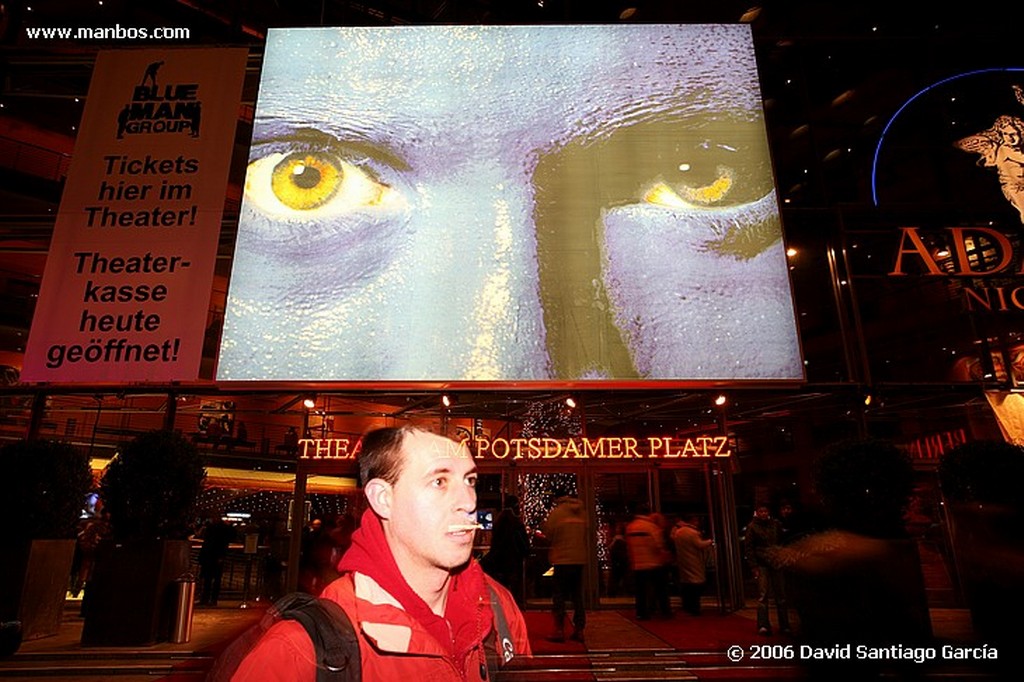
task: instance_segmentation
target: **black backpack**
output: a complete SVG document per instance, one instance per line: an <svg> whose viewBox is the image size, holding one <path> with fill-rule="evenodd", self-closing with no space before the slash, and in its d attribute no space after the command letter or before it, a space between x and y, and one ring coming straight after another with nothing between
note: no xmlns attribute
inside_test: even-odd
<svg viewBox="0 0 1024 682"><path fill-rule="evenodd" d="M303 626L314 645L317 663L317 682L361 682L361 661L358 636L347 614L337 603L302 592L294 592L277 599L260 620L232 642L217 658L207 677L207 682L229 682L237 668L267 630L279 620L295 620ZM487 649L487 668L494 671L513 657L514 651L507 621L494 589L488 583L488 588L496 632L484 642ZM481 670L481 677L487 678L486 670Z"/></svg>
<svg viewBox="0 0 1024 682"><path fill-rule="evenodd" d="M295 620L303 626L313 643L317 661L317 682L357 682L361 680L361 663L358 637L347 614L337 603L302 592L292 592L275 601L260 620L234 640L217 658L207 677L208 682L229 682L238 667L267 630L279 620Z"/></svg>

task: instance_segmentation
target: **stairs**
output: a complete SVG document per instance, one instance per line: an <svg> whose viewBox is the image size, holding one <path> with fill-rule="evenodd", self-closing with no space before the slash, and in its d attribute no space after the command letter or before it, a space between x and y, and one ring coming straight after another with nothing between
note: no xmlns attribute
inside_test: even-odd
<svg viewBox="0 0 1024 682"><path fill-rule="evenodd" d="M919 664L881 664L869 670L845 662L812 668L797 655L785 658L786 647L800 647L799 639L757 637L751 613L723 615L709 612L698 621L681 617L636 623L629 612L602 610L588 612L585 644L569 641L555 645L543 637L550 627L550 614L543 611L526 611L526 618L532 634L533 657L518 657L487 682L607 682L680 680L724 682L746 680L787 682L797 680L831 680L896 679L959 681L1018 679L1006 674L1016 652L1000 652L1004 659L995 664L937 660ZM163 643L140 647L82 647L79 642L82 622L77 616L77 604L70 603L58 636L25 642L16 654L0 659L0 682L37 682L41 680L137 682L203 682L219 651L260 617L263 609L240 609L236 604L196 610L191 642L181 644ZM939 609L930 611L937 644L975 641L964 609ZM774 645L775 660L749 660L755 646ZM734 663L727 653L736 644L745 654Z"/></svg>
<svg viewBox="0 0 1024 682"><path fill-rule="evenodd" d="M932 541L921 539L917 542L928 605L932 608L949 608L960 606L957 589L953 581L947 561L938 544Z"/></svg>
<svg viewBox="0 0 1024 682"><path fill-rule="evenodd" d="M541 654L528 659L513 659L510 665L496 676L497 682L522 682L575 681L625 681L700 680L797 680L806 679L804 671L797 666L784 664L755 666L731 663L722 652L714 652L636 649L620 649L604 651L590 651L583 655Z"/></svg>
<svg viewBox="0 0 1024 682"><path fill-rule="evenodd" d="M127 682L134 678L149 680L161 679L202 680L213 663L214 655L197 652L182 652L118 649L112 650L20 653L0 667L0 679L6 680L13 679L44 678L64 680L112 679Z"/></svg>

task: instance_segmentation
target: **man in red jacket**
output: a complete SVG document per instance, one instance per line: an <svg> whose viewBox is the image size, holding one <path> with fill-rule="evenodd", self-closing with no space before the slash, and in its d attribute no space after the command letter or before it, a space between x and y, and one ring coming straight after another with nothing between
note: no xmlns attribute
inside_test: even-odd
<svg viewBox="0 0 1024 682"><path fill-rule="evenodd" d="M471 555L476 527L476 464L465 445L411 426L373 430L364 437L359 457L360 477L369 506L339 566L342 576L327 586L320 596L337 602L346 611L359 637L363 680L443 680L478 681L488 679L487 656L496 650L500 662L506 662L514 655L531 654L524 618L507 590L485 574ZM239 666L232 680L313 682L316 676L315 649L301 624L287 619L274 623ZM492 589L508 624L509 638L499 642L490 596Z"/></svg>

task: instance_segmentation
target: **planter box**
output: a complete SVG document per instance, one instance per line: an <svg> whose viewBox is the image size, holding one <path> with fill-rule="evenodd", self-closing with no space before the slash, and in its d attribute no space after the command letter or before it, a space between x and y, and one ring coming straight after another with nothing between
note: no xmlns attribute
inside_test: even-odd
<svg viewBox="0 0 1024 682"><path fill-rule="evenodd" d="M63 617L64 606L76 541L72 539L34 540L6 547L4 561L0 562L0 621L20 620L22 624L22 639L26 641L56 635Z"/></svg>
<svg viewBox="0 0 1024 682"><path fill-rule="evenodd" d="M190 571L190 542L182 540L161 540L118 543L107 539L99 545L92 578L86 587L83 603L84 624L81 641L82 646L141 646L169 640L172 633L175 610L175 580Z"/></svg>
<svg viewBox="0 0 1024 682"><path fill-rule="evenodd" d="M1010 507L991 504L965 503L948 504L947 518L958 573L965 601L970 610L975 633L987 641L1005 643L1016 647L1024 637L1024 625L1018 615L1024 604L1024 514Z"/></svg>

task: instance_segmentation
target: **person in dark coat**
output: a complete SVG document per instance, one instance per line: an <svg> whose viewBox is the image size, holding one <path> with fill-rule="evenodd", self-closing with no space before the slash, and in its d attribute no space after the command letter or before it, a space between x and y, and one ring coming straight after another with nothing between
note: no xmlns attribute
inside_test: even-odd
<svg viewBox="0 0 1024 682"><path fill-rule="evenodd" d="M517 603L521 606L525 604L524 585L524 563L529 553L529 542L526 527L520 516L520 506L517 496L506 496L505 506L495 519L491 540L491 548L481 561L481 565L487 573L507 587L513 595Z"/></svg>
<svg viewBox="0 0 1024 682"><path fill-rule="evenodd" d="M207 523L202 532L203 540L198 559L200 568L201 589L200 594L200 605L215 606L218 602L221 586L224 565L230 544L234 537L234 528L229 524L218 514Z"/></svg>
<svg viewBox="0 0 1024 682"><path fill-rule="evenodd" d="M774 600L777 612L779 630L787 635L790 631L785 589L782 572L774 563L773 554L783 543L783 527L780 521L771 517L770 510L767 504L759 504L755 510L754 516L745 531L743 541L746 558L750 565L758 587L757 625L759 634L767 636L773 634L769 617L770 601Z"/></svg>

